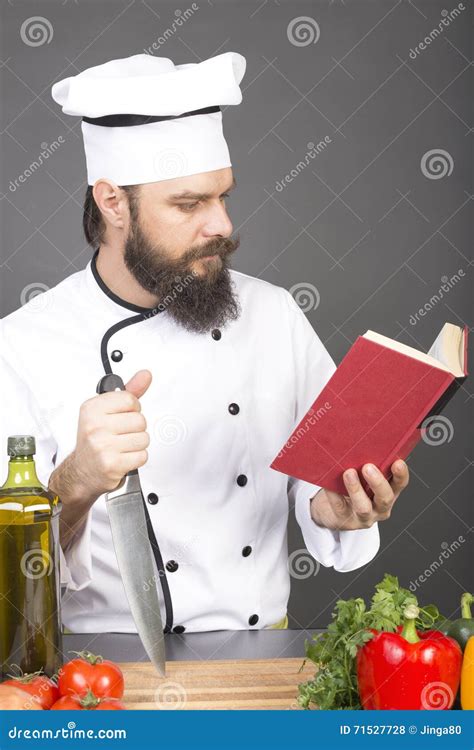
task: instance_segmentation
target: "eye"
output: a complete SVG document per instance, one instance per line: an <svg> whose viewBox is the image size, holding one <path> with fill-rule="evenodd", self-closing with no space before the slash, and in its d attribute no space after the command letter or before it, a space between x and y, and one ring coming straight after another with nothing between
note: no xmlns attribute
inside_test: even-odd
<svg viewBox="0 0 474 750"><path fill-rule="evenodd" d="M220 200L224 200L224 199L229 197L230 195L229 193L225 193L220 196Z"/></svg>
<svg viewBox="0 0 474 750"><path fill-rule="evenodd" d="M179 204L179 206L178 206L180 210L186 212L190 212L194 210L197 206L198 204L199 203L195 202L193 203L183 204Z"/></svg>

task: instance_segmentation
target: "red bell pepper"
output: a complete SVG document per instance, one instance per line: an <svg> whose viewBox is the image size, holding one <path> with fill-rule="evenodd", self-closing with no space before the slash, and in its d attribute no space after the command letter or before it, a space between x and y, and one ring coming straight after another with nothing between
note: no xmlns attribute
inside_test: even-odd
<svg viewBox="0 0 474 750"><path fill-rule="evenodd" d="M404 625L395 633L372 630L374 637L359 650L357 657L357 673L360 698L364 709L388 710L450 709L454 701L459 685L462 660L462 652L458 643L452 638L444 635L438 631L428 631L418 634L414 623L420 611L415 605L409 605L404 612Z"/></svg>

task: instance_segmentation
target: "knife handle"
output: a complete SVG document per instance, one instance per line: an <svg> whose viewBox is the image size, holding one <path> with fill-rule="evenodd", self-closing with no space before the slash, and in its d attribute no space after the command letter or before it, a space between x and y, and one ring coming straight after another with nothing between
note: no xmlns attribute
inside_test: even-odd
<svg viewBox="0 0 474 750"><path fill-rule="evenodd" d="M111 373L103 376L99 381L96 388L96 392L100 394L117 390L125 390L125 386L121 377L118 375Z"/></svg>
<svg viewBox="0 0 474 750"><path fill-rule="evenodd" d="M103 376L99 381L96 388L96 392L100 394L108 392L112 392L118 390L125 390L125 386L122 379L119 375L112 373ZM138 469L134 469L129 472L125 477L130 476L138 475Z"/></svg>

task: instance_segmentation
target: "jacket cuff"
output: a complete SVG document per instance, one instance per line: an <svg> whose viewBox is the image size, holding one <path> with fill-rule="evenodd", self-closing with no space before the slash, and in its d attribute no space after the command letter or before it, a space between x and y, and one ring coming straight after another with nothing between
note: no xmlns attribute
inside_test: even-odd
<svg viewBox="0 0 474 750"><path fill-rule="evenodd" d="M375 557L380 545L379 529L376 523L371 527L365 529L337 531L321 527L315 523L311 516L310 506L312 497L322 488L302 480L297 480L297 486L295 496L295 513L296 519L301 529L305 545L311 555L325 567L332 567L339 572L348 572L364 566Z"/></svg>
<svg viewBox="0 0 474 750"><path fill-rule="evenodd" d="M79 591L85 588L92 580L91 532L92 509L88 511L85 523L64 549L59 544L60 561L61 586L66 586L68 590L75 591Z"/></svg>

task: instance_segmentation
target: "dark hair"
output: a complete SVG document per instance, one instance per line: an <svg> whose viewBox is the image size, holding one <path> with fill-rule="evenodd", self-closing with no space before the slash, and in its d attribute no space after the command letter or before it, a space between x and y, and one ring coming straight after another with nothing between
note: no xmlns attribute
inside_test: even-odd
<svg viewBox="0 0 474 750"><path fill-rule="evenodd" d="M88 185L84 199L83 214L83 229L86 240L92 247L97 248L104 241L106 225L101 212L95 201L93 194L93 187ZM128 199L130 212L133 218L137 217L138 185L119 186L126 194Z"/></svg>

